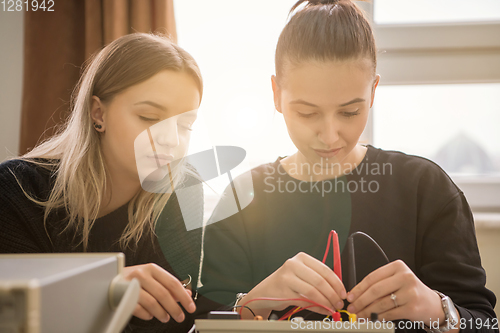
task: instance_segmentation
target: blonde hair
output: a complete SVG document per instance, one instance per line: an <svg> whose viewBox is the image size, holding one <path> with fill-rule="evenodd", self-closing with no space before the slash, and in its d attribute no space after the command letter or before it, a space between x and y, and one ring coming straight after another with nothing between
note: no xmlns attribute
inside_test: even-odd
<svg viewBox="0 0 500 333"><path fill-rule="evenodd" d="M183 71L193 77L202 96L203 85L200 70L192 56L164 36L140 33L134 33L122 37L107 45L90 60L73 92L71 103L71 115L55 136L38 145L31 151L20 157L54 172L55 182L48 199L42 202L26 194L33 201L45 207L44 224L53 209L65 208L68 215L65 230L71 227L75 228L77 235L81 235L80 243L87 250L90 230L98 215L104 192L108 184L107 172L100 145L100 134L94 129L91 114L92 96L98 96L103 103L109 102L118 94L127 88L142 82L163 70ZM136 243L142 236L147 227L154 233L156 223L170 196L170 193L150 193L141 189L128 204L128 218L129 222L120 239L120 244L125 247L132 241ZM173 185L178 184L186 174L195 173L184 165L175 175ZM43 162L38 158L49 159Z"/></svg>

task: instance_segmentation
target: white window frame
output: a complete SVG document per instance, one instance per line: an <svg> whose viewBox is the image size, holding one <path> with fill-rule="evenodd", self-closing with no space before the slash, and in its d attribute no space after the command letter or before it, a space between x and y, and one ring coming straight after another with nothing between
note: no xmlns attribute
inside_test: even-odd
<svg viewBox="0 0 500 333"><path fill-rule="evenodd" d="M379 85L398 85L472 83L500 83L500 25L500 21L488 22L482 22L419 24L376 24L373 19L373 2L357 2L365 11L373 26L378 50L378 58L377 71L384 78ZM470 177L452 176L454 182L461 188L474 212L500 212L500 177L490 177L486 176ZM373 143L373 120L370 117L364 136L368 142Z"/></svg>

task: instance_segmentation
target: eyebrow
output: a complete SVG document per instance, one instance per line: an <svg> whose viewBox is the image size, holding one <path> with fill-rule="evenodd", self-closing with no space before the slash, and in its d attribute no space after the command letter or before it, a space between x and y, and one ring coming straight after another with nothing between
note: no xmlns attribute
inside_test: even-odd
<svg viewBox="0 0 500 333"><path fill-rule="evenodd" d="M167 108L161 105L151 101L142 101L134 104L135 105L140 105L144 104L152 106L159 109L163 111L167 111Z"/></svg>
<svg viewBox="0 0 500 333"><path fill-rule="evenodd" d="M320 107L312 103L305 101L301 99L300 99L290 102L290 104L301 104L313 107L318 107L316 108ZM361 102L365 102L365 99L360 98L356 98L348 102L344 103L340 105L342 107L347 106L352 104Z"/></svg>
<svg viewBox="0 0 500 333"><path fill-rule="evenodd" d="M353 104L361 102L365 102L365 99L360 98L356 98L346 103L340 105L341 107L351 105L349 104Z"/></svg>

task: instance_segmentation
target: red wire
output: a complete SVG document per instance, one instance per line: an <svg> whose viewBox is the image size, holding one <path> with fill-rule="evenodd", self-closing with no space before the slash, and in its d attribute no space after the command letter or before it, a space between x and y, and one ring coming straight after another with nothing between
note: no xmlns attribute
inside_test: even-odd
<svg viewBox="0 0 500 333"><path fill-rule="evenodd" d="M333 229L332 232L331 230L328 236L328 240L326 248L322 262L323 263L325 263L328 255L328 252L329 250L332 237L333 232L334 233Z"/></svg>
<svg viewBox="0 0 500 333"><path fill-rule="evenodd" d="M304 298L275 298L265 297L261 297L259 298L255 298L248 301L241 305L240 309L239 310L240 315L241 315L243 308L248 304L254 301L260 300L277 301L296 301L307 302L314 305L315 306L320 307L328 311L333 315L336 312L331 309L323 305L308 299Z"/></svg>
<svg viewBox="0 0 500 333"><path fill-rule="evenodd" d="M333 244L332 248L334 263L333 268L335 273L339 278L342 282L341 260L339 245L338 235L336 231L335 230L331 230L329 234L328 239L327 245L322 262L325 263L328 255L329 248L330 248L331 241L333 238Z"/></svg>
<svg viewBox="0 0 500 333"><path fill-rule="evenodd" d="M331 232L333 240L333 246L334 266L334 270L335 274L339 277L340 281L342 281L341 257L340 254L339 243L338 234L333 229Z"/></svg>
<svg viewBox="0 0 500 333"><path fill-rule="evenodd" d="M292 315L299 313L304 310L308 309L315 306L316 305L311 305L304 307L297 311L293 312L296 309L292 309L291 313L289 315L285 315L281 317L282 318L278 319L278 321L282 321L282 320L286 319Z"/></svg>
<svg viewBox="0 0 500 333"><path fill-rule="evenodd" d="M332 240L333 238L333 244L332 248L334 264L333 266L334 272L339 278L342 282L341 259L339 245L338 235L335 230L331 230L328 237L327 247L326 248L322 263L325 263L327 258L330 246ZM303 298L288 299L270 298L263 297L261 298L256 298L248 301L242 305L239 311L240 315L241 315L243 308L249 303L256 300L286 301L290 301L292 300L308 302L314 305L305 307L299 311L297 311L298 307L294 307L278 320L283 320L287 318L293 314L314 306L318 306L323 308L327 310L331 313L333 318L334 311L320 304L310 300Z"/></svg>
<svg viewBox="0 0 500 333"><path fill-rule="evenodd" d="M297 307L295 307L293 308L280 318L277 320L282 320L288 318L290 316L296 311Z"/></svg>

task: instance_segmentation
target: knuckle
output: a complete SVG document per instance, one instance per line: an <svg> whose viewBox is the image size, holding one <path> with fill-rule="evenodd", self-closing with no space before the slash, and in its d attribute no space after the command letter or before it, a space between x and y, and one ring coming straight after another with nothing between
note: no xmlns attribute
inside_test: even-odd
<svg viewBox="0 0 500 333"><path fill-rule="evenodd" d="M403 273L403 278L405 282L411 286L414 286L416 282L415 278L414 280L414 274L410 271L408 271Z"/></svg>
<svg viewBox="0 0 500 333"><path fill-rule="evenodd" d="M356 309L364 309L366 305L365 304L364 300L361 298L359 299L354 302L354 307L355 305Z"/></svg>
<svg viewBox="0 0 500 333"><path fill-rule="evenodd" d="M409 291L409 298L410 300L417 299L419 295L419 292L417 288L410 288Z"/></svg>
<svg viewBox="0 0 500 333"><path fill-rule="evenodd" d="M320 279L316 285L321 291L329 296L336 296L336 294L335 290L331 287L329 283L323 279Z"/></svg>
<svg viewBox="0 0 500 333"><path fill-rule="evenodd" d="M325 288L325 283L326 283L322 277L318 275L314 275L311 280L312 285L316 286L322 289Z"/></svg>
<svg viewBox="0 0 500 333"><path fill-rule="evenodd" d="M385 298L385 299L381 301L381 304L384 309L391 309L395 307L394 301L389 297L390 298Z"/></svg>
<svg viewBox="0 0 500 333"><path fill-rule="evenodd" d="M181 283L178 279L171 275L168 275L164 280L162 283L167 289L168 290L172 290L176 288L182 288L182 284Z"/></svg>
<svg viewBox="0 0 500 333"><path fill-rule="evenodd" d="M163 302L170 299L171 297L170 293L166 290L167 289L162 288L157 291L157 295L156 295L158 299L163 301Z"/></svg>
<svg viewBox="0 0 500 333"><path fill-rule="evenodd" d="M409 311L411 311L411 313L418 313L419 308L418 305L417 305L413 302L411 302L408 306Z"/></svg>
<svg viewBox="0 0 500 333"><path fill-rule="evenodd" d="M406 267L406 264L400 259L399 259L395 261L395 265L397 265L399 267Z"/></svg>
<svg viewBox="0 0 500 333"><path fill-rule="evenodd" d="M377 285L373 285L370 289L370 293L375 296L376 296L380 295L381 291L381 287Z"/></svg>
<svg viewBox="0 0 500 333"><path fill-rule="evenodd" d="M284 285L290 285L292 283L293 279L293 274L286 272L286 273L281 275L281 279Z"/></svg>
<svg viewBox="0 0 500 333"><path fill-rule="evenodd" d="M145 279L147 275L144 271L143 268L138 268L134 270L130 275L132 278L136 278L140 280L144 280Z"/></svg>
<svg viewBox="0 0 500 333"><path fill-rule="evenodd" d="M145 297L141 302L144 308L149 309L154 309L157 305L157 301L152 297Z"/></svg>
<svg viewBox="0 0 500 333"><path fill-rule="evenodd" d="M371 272L370 274L366 276L365 280L367 285L369 286L373 284L373 275Z"/></svg>
<svg viewBox="0 0 500 333"><path fill-rule="evenodd" d="M315 288L313 287L307 287L306 290L304 290L303 294L309 299L314 299L316 295Z"/></svg>
<svg viewBox="0 0 500 333"><path fill-rule="evenodd" d="M172 290L176 285L175 281L172 279L166 279L163 283L163 284L168 290Z"/></svg>
<svg viewBox="0 0 500 333"><path fill-rule="evenodd" d="M299 252L296 256L297 258L302 260L306 258L307 256L307 254L303 252Z"/></svg>
<svg viewBox="0 0 500 333"><path fill-rule="evenodd" d="M333 305L338 302L339 298L340 299L336 293L334 292L328 292L326 296L327 296L327 298L332 304Z"/></svg>
<svg viewBox="0 0 500 333"><path fill-rule="evenodd" d="M178 305L173 305L175 306L169 306L167 310L169 315L170 315L174 318L178 318L183 312Z"/></svg>
<svg viewBox="0 0 500 333"><path fill-rule="evenodd" d="M153 263L149 263L145 265L145 270L150 271L148 272L153 272L154 270L158 270L159 268L159 266L157 264Z"/></svg>
<svg viewBox="0 0 500 333"><path fill-rule="evenodd" d="M287 259L283 265L284 268L288 268L294 264L294 258L296 257L291 258Z"/></svg>

